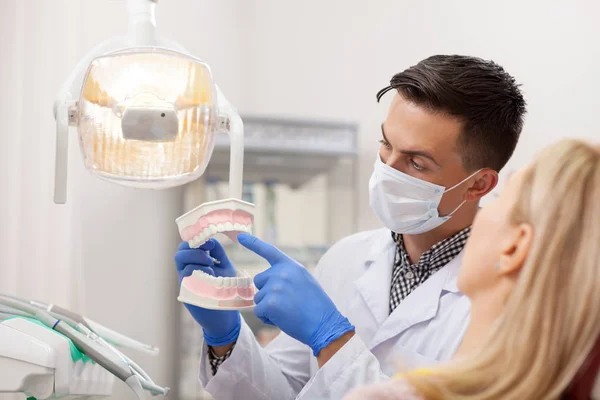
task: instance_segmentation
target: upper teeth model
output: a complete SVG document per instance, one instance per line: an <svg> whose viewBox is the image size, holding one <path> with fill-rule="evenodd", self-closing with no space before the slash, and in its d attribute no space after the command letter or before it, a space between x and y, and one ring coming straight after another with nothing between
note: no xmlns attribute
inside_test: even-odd
<svg viewBox="0 0 600 400"><path fill-rule="evenodd" d="M176 220L182 240L187 241L191 248L198 248L210 238L218 233L222 233L228 236L233 242L237 241L237 235L241 232L251 233L254 219L254 205L244 201L232 198L232 199L221 200L205 203L183 215Z"/></svg>

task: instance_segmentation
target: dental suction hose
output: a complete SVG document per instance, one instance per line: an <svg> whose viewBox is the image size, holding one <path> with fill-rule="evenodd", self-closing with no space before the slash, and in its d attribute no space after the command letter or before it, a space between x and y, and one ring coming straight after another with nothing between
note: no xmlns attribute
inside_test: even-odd
<svg viewBox="0 0 600 400"><path fill-rule="evenodd" d="M49 311L68 317L84 326L107 342L117 346L125 347L152 355L156 355L160 352L157 347L145 344L111 330L85 317L71 311L55 305L51 304L44 307L48 311ZM33 301L32 305L37 305Z"/></svg>
<svg viewBox="0 0 600 400"><path fill-rule="evenodd" d="M50 304L34 300L28 300L16 296L5 294L1 295L23 303L32 305L40 309L51 313L59 319L65 320L66 317L82 325L102 338L107 342L118 347L123 347L153 355L158 355L160 351L158 347L143 343L111 330L98 323L93 321L86 317L53 304ZM69 325L75 326L73 323Z"/></svg>

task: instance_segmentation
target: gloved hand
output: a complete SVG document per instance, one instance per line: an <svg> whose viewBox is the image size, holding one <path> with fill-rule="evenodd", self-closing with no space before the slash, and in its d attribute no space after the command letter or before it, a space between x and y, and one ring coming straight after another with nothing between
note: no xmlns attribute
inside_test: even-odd
<svg viewBox="0 0 600 400"><path fill-rule="evenodd" d="M316 357L322 349L346 333L356 329L350 323L338 310L332 301L319 284L306 268L298 263L270 244L266 243L251 235L242 233L237 236L240 244L264 258L270 263L271 267L265 271L255 276L254 283L259 290L254 298L256 305L254 312L256 316L264 322L278 327L285 333L313 349L313 353Z"/></svg>
<svg viewBox="0 0 600 400"><path fill-rule="evenodd" d="M200 270L213 276L230 277L236 276L236 271L226 254L221 244L213 238L198 248L192 250L187 242L182 242L175 256L175 260L180 284L183 278L191 275L194 270ZM211 346L221 346L235 342L238 338L241 326L240 311L211 310L184 303L186 307L195 320L202 326L206 343ZM219 260L219 265L213 262L212 258Z"/></svg>

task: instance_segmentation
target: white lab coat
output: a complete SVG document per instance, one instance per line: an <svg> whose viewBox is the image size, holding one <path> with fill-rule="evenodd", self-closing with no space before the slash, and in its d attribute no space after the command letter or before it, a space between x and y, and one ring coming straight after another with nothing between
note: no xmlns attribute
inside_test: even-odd
<svg viewBox="0 0 600 400"><path fill-rule="evenodd" d="M461 341L468 323L470 305L468 299L458 291L456 283L462 252L452 261L433 275L406 298L389 315L389 301L395 246L389 230L381 229L352 235L335 244L322 258L316 268L315 275L342 314L356 327L356 335L347 343L320 369L309 347L282 333L264 349L259 345L247 324L243 321L239 337L231 356L221 366L213 378L208 360L207 346L203 344L200 368L201 385L218 400L241 399L245 400L326 399L340 399L354 387L383 380L403 369L422 367L451 358Z"/></svg>

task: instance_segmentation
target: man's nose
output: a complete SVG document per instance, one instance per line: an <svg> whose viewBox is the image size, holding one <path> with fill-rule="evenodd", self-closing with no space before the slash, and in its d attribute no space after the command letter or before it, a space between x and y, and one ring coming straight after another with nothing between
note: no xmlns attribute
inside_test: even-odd
<svg viewBox="0 0 600 400"><path fill-rule="evenodd" d="M383 162L390 167L400 170L401 164L401 159L402 155L398 153L392 151L384 160L382 157L382 162Z"/></svg>

